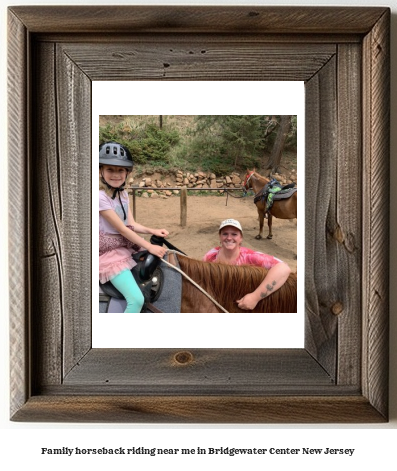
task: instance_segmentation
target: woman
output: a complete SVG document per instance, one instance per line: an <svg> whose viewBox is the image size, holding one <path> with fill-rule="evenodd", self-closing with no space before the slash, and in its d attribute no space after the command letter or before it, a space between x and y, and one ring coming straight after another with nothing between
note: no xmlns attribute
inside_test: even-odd
<svg viewBox="0 0 397 471"><path fill-rule="evenodd" d="M234 219L226 219L220 225L219 230L220 246L211 249L204 257L204 261L223 263L233 265L254 265L266 268L268 272L261 284L252 293L248 293L243 297L236 301L240 309L250 310L254 309L258 302L279 289L286 281L291 271L288 265L275 257L259 252L250 249L242 246L243 236L243 231L240 223Z"/></svg>

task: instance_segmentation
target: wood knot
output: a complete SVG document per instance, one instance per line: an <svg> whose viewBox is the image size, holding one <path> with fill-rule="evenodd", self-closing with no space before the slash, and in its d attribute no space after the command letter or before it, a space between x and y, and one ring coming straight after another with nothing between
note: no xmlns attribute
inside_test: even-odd
<svg viewBox="0 0 397 471"><path fill-rule="evenodd" d="M188 351L183 351L175 354L174 359L178 364L188 364L192 362L194 358L192 354Z"/></svg>
<svg viewBox="0 0 397 471"><path fill-rule="evenodd" d="M342 313L344 308L342 303L340 302L335 302L331 308L332 313L336 316L338 316Z"/></svg>
<svg viewBox="0 0 397 471"><path fill-rule="evenodd" d="M333 235L334 239L335 239L341 244L343 243L345 238L344 235L344 234L340 226L337 226L335 230Z"/></svg>

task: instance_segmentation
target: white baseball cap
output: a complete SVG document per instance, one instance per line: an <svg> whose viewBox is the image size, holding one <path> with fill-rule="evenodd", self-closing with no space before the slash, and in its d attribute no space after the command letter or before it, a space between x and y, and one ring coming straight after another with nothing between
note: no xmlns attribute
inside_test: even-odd
<svg viewBox="0 0 397 471"><path fill-rule="evenodd" d="M227 220L222 221L221 225L220 223L219 231L223 228L227 226L231 226L234 227L238 229L243 233L242 227L238 220L232 219L225 219Z"/></svg>

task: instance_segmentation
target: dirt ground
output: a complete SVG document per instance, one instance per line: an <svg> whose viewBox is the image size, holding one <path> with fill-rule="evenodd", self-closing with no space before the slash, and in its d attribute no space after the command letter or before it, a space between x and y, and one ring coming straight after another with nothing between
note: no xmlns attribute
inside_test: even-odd
<svg viewBox="0 0 397 471"><path fill-rule="evenodd" d="M167 199L159 199L136 197L136 221L148 227L167 229L170 233L168 240L174 245L192 258L201 259L207 251L218 244L218 230L220 222L227 218L233 218L239 220L243 228L244 235L243 246L273 255L288 263L292 270L296 272L297 262L297 220L284 220L273 218L273 239L269 241L266 237L268 232L266 219L264 229L264 238L260 240L254 239L259 231L259 225L256 207L251 196L239 199L225 196L189 196L187 200L187 227L180 227L180 198L174 196Z"/></svg>

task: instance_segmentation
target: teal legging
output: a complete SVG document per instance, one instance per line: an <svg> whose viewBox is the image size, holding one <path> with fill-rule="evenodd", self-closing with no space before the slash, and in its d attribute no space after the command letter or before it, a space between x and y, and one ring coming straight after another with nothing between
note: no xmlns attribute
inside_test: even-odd
<svg viewBox="0 0 397 471"><path fill-rule="evenodd" d="M124 270L110 280L113 285L122 293L125 298L127 302L125 313L140 313L144 302L144 297L132 274L130 270Z"/></svg>

